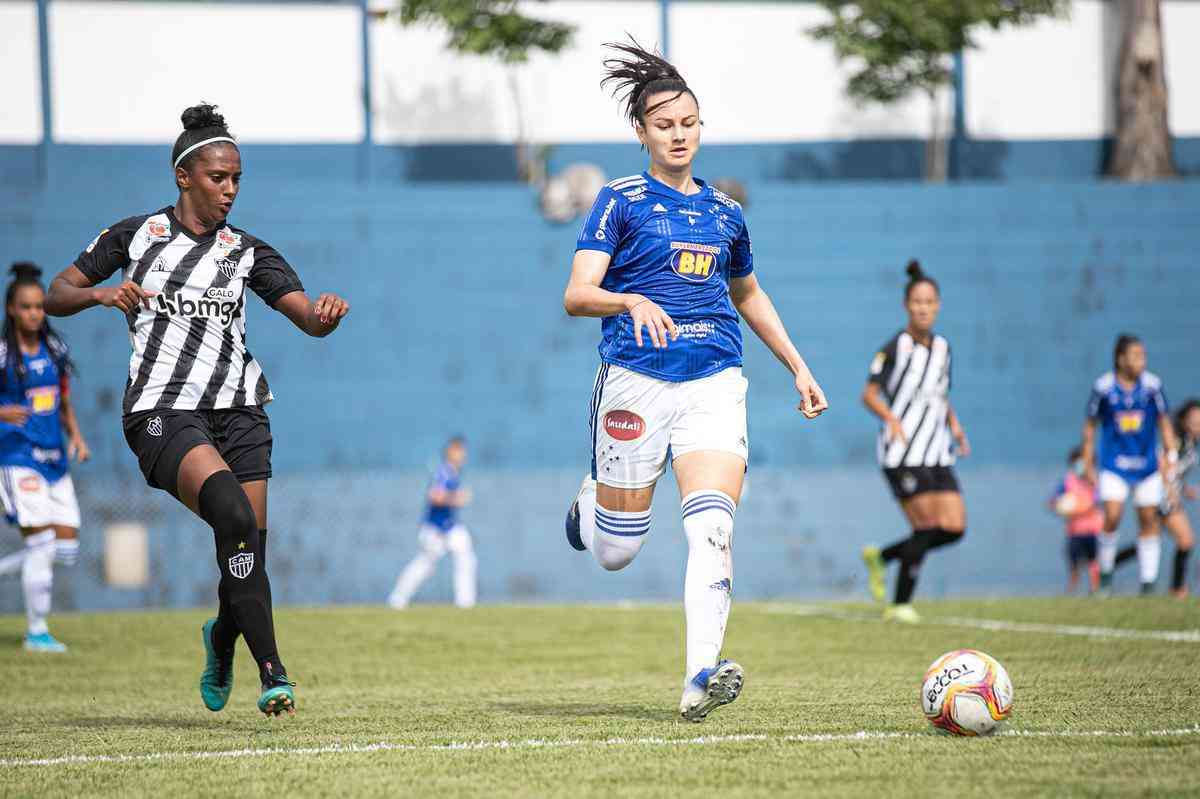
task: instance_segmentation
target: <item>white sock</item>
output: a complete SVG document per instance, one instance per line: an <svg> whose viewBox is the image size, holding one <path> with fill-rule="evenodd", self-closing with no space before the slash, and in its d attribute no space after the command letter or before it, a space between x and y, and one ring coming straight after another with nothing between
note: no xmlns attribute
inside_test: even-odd
<svg viewBox="0 0 1200 799"><path fill-rule="evenodd" d="M580 526L580 538L586 549L592 550L596 527L595 515L596 501L596 481L589 478L583 484L577 498Z"/></svg>
<svg viewBox="0 0 1200 799"><path fill-rule="evenodd" d="M23 547L22 549L0 558L0 576L17 573L21 571L26 555L26 551Z"/></svg>
<svg viewBox="0 0 1200 799"><path fill-rule="evenodd" d="M651 511L611 511L596 504L594 513L595 529L590 548L596 561L604 568L611 571L624 568L634 559L642 547L651 526Z"/></svg>
<svg viewBox="0 0 1200 799"><path fill-rule="evenodd" d="M55 532L47 530L25 538L26 555L22 568L22 581L27 617L28 633L33 636L49 632L46 620L51 608Z"/></svg>
<svg viewBox="0 0 1200 799"><path fill-rule="evenodd" d="M686 622L686 663L685 684L701 670L715 666L721 650L731 603L732 575L732 538L736 505L729 496L715 489L689 493L682 501L683 524L689 548L684 590L684 602Z"/></svg>
<svg viewBox="0 0 1200 799"><path fill-rule="evenodd" d="M1160 566L1161 544L1161 536L1156 534L1152 536L1140 536L1137 540L1137 553L1140 575L1140 579L1143 584L1156 582Z"/></svg>
<svg viewBox="0 0 1200 799"><path fill-rule="evenodd" d="M395 586L388 600L393 607L407 607L412 597L424 582L431 576L440 557L432 555L423 549L413 559L398 576Z"/></svg>
<svg viewBox="0 0 1200 799"><path fill-rule="evenodd" d="M1101 532L1098 537L1099 546L1098 549L1098 560L1101 573L1106 574L1110 574L1114 571L1116 557L1118 548L1118 534L1115 532Z"/></svg>
<svg viewBox="0 0 1200 799"><path fill-rule="evenodd" d="M55 546L55 562L60 565L65 566L74 566L78 562L80 547L80 543L78 539L56 539Z"/></svg>

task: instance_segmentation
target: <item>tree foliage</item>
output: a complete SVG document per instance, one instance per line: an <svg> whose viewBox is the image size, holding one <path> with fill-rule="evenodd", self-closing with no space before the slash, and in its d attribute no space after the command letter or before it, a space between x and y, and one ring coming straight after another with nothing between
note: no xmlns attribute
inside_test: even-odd
<svg viewBox="0 0 1200 799"><path fill-rule="evenodd" d="M938 88L951 82L947 56L976 47L974 33L983 27L998 29L1006 25L1026 25L1045 15L1061 15L1067 11L1067 0L856 0L819 0L834 15L831 21L807 31L816 39L830 41L840 59L848 59L859 65L848 81L847 92L858 100L892 103L916 90L933 96Z"/></svg>
<svg viewBox="0 0 1200 799"><path fill-rule="evenodd" d="M519 12L517 0L401 0L392 14L403 25L428 24L445 29L449 35L449 47L457 52L493 57L508 65L526 62L531 51L558 52L570 43L574 30L573 25L530 17Z"/></svg>

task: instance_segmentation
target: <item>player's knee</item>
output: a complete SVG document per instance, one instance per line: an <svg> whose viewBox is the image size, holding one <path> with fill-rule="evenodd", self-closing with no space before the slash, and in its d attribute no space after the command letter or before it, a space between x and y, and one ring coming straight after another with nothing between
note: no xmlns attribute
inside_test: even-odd
<svg viewBox="0 0 1200 799"><path fill-rule="evenodd" d="M722 492L714 490L694 491L684 498L682 504L683 524L690 547L707 547L725 554L731 549L736 505L731 497Z"/></svg>
<svg viewBox="0 0 1200 799"><path fill-rule="evenodd" d="M592 546L593 556L602 568L611 571L619 570L628 565L636 557L643 545L651 525L651 511L611 511L597 504L595 511L596 526Z"/></svg>
<svg viewBox="0 0 1200 799"><path fill-rule="evenodd" d="M608 536L598 532L593 543L593 554L598 564L606 570L611 571L621 570L630 564L636 557L643 545L645 535L627 537L626 540L613 540Z"/></svg>

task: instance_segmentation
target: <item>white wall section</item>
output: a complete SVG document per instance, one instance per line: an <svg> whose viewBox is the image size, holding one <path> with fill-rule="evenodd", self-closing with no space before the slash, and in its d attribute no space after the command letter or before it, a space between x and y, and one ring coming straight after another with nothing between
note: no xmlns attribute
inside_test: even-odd
<svg viewBox="0 0 1200 799"><path fill-rule="evenodd" d="M0 88L0 144L31 144L39 141L42 134L40 93L41 89L36 4L29 2L2 2L0 8Z"/></svg>

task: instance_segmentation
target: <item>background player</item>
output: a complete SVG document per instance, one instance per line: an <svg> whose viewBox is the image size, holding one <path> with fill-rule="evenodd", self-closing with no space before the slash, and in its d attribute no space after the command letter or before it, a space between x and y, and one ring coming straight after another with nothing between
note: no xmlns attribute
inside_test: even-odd
<svg viewBox="0 0 1200 799"><path fill-rule="evenodd" d="M90 455L70 401L69 379L74 370L66 344L47 321L43 305L45 294L40 282L41 270L31 263L19 262L11 267L13 278L6 289L3 340L0 345L0 496L8 522L18 527L24 540L24 550L0 560L0 573L20 570L27 616L26 651L63 652L67 648L50 634L46 620L51 608L54 561L71 566L78 558L80 514L68 465L70 457L84 462Z"/></svg>
<svg viewBox="0 0 1200 799"><path fill-rule="evenodd" d="M951 386L951 352L948 340L932 331L940 310L940 289L915 259L905 267L909 278L905 288L904 305L908 314L908 325L887 342L874 358L862 397L863 404L882 421L877 443L878 458L885 477L912 530L911 535L884 548L868 546L861 553L869 571L869 588L876 601L884 601L887 562L900 560L894 603L885 610L885 618L911 624L920 620L911 603L921 565L927 552L961 541L966 528L966 510L954 470L955 450L964 458L970 454L969 440L948 399Z"/></svg>
<svg viewBox="0 0 1200 799"><path fill-rule="evenodd" d="M461 471L468 457L465 439L460 436L451 438L444 449L441 462L426 493L427 507L418 535L419 552L400 574L388 599L389 606L396 609L405 609L421 585L432 575L437 563L448 551L454 559L454 584L455 604L461 608L472 608L476 603L477 563L470 532L458 517L460 510L471 502L472 493L461 485Z"/></svg>
<svg viewBox="0 0 1200 799"><path fill-rule="evenodd" d="M1200 452L1197 448L1197 443L1200 438L1200 399L1192 398L1184 402L1175 414L1175 430L1177 441L1177 454L1160 509L1160 515L1176 546L1172 576L1172 594L1178 598L1186 598L1189 592L1188 581L1188 563L1194 544L1193 530L1184 505L1185 500L1196 500L1197 494L1196 489L1186 484L1187 477L1200 463Z"/></svg>
<svg viewBox="0 0 1200 799"><path fill-rule="evenodd" d="M1100 507L1095 484L1087 478L1086 462L1082 459L1082 447L1076 447L1069 453L1068 460L1069 469L1057 488L1050 502L1052 509L1066 520L1067 554L1069 568L1068 593L1074 593L1077 585L1081 568L1086 569L1090 592L1094 593L1099 588L1099 572L1097 560L1097 536L1103 531L1104 515Z"/></svg>
<svg viewBox="0 0 1200 799"><path fill-rule="evenodd" d="M1100 538L1099 556L1102 591L1109 591L1117 553L1117 533L1126 500L1132 494L1139 525L1137 552L1142 593L1150 593L1157 579L1161 551L1159 507L1165 499L1165 485L1171 481L1169 473L1178 457L1178 449L1161 380L1146 370L1146 349L1135 335L1121 334L1114 345L1113 369L1096 380L1089 399L1083 433L1083 456L1087 466L1089 479L1097 483L1105 514L1104 531ZM1167 456L1160 461L1157 451L1159 434Z"/></svg>
<svg viewBox="0 0 1200 799"><path fill-rule="evenodd" d="M240 189L242 170L239 149L215 106L201 105L186 109L170 159L179 195L175 205L117 222L103 232L53 281L46 304L48 313L66 316L97 305L120 310L129 328L132 352L123 406L125 435L150 486L167 491L212 527L220 576L218 615L201 628L207 661L200 682L202 700L211 711L223 709L232 686L234 645L241 634L259 667L262 690L257 707L268 716L295 710L294 693L276 647L270 586L266 573L267 483L271 473L272 435L264 406L273 398L261 368L245 346L245 291L247 287L310 336L328 336L349 310L344 300L328 293L311 302L294 270L273 247L226 221ZM120 270L123 282L107 289L96 286Z"/></svg>
<svg viewBox="0 0 1200 799"><path fill-rule="evenodd" d="M748 453L740 315L791 372L805 418L816 418L828 404L755 276L749 236L740 205L691 174L699 145L701 124L697 98L674 66L634 43L609 45L619 56L607 60L604 82L615 84L637 138L651 157L648 171L610 182L599 194L580 235L563 303L571 316L602 317L601 362L591 403L591 468L567 517L566 533L571 547L589 550L603 569L616 571L630 564L645 542L651 523L651 502L656 481L665 471L669 451L682 500L682 518L689 549L685 580L686 662L680 712L685 719L698 722L716 707L736 700L744 680L741 665L720 658L732 592L732 534Z"/></svg>

